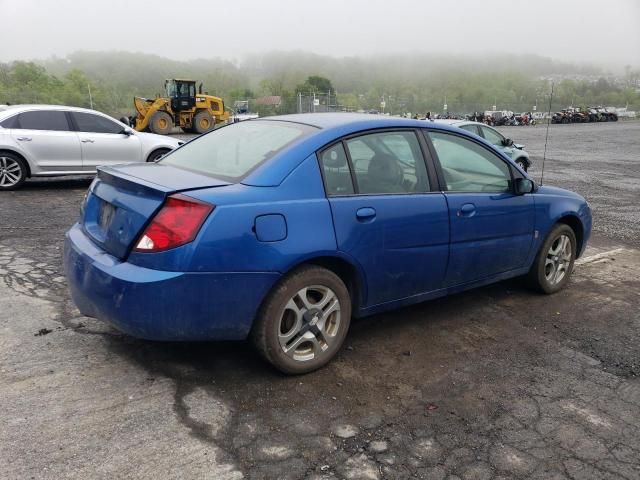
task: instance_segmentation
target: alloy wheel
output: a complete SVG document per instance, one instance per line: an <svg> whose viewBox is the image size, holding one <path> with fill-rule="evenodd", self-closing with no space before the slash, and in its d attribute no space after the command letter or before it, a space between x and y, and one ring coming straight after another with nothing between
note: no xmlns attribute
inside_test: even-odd
<svg viewBox="0 0 640 480"><path fill-rule="evenodd" d="M23 173L21 168L18 162L12 158L4 156L0 156L0 187L10 187L18 184L22 178Z"/></svg>
<svg viewBox="0 0 640 480"><path fill-rule="evenodd" d="M339 331L341 319L341 309L338 297L330 288L318 285L301 288L286 304L280 318L278 333L279 344L286 355L297 361L303 362L316 359L324 353L331 345Z"/></svg>
<svg viewBox="0 0 640 480"><path fill-rule="evenodd" d="M571 264L572 256L572 248L571 241L567 235L562 234L553 241L546 255L544 273L546 279L552 286L560 283L568 273Z"/></svg>

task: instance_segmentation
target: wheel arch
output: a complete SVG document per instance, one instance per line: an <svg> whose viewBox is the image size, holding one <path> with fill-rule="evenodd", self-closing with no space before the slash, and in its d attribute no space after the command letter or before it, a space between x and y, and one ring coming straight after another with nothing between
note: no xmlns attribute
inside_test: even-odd
<svg viewBox="0 0 640 480"><path fill-rule="evenodd" d="M145 160L145 163L148 163L154 155L155 154L160 151L165 151L163 152L167 153L173 150L172 149L168 147L157 147L150 151Z"/></svg>
<svg viewBox="0 0 640 480"><path fill-rule="evenodd" d="M350 294L352 306L352 316L357 317L361 305L363 305L366 294L366 284L362 273L356 264L342 256L323 254L320 254L303 259L289 267L283 274L283 277L303 266L310 265L316 265L331 271L339 277L345 284Z"/></svg>
<svg viewBox="0 0 640 480"><path fill-rule="evenodd" d="M584 241L584 227L580 218L575 215L571 214L567 214L562 216L556 220L555 224L565 224L570 227L573 231L576 238L576 248L577 252L576 259L582 252Z"/></svg>
<svg viewBox="0 0 640 480"><path fill-rule="evenodd" d="M0 148L0 154L5 153L9 153L14 155L18 157L22 160L23 160L26 166L27 170L27 177L29 178L32 176L31 171L31 166L29 162L26 157L19 152L15 150L8 148Z"/></svg>

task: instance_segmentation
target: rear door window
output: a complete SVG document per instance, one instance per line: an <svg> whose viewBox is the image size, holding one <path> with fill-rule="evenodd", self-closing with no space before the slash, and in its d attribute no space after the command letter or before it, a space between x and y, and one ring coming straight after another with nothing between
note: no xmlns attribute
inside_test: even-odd
<svg viewBox="0 0 640 480"><path fill-rule="evenodd" d="M425 165L417 137L413 131L390 131L369 134L354 138L345 141L352 163L359 194L411 193L428 192L430 188Z"/></svg>
<svg viewBox="0 0 640 480"><path fill-rule="evenodd" d="M71 112L71 113L79 132L98 133L102 133L115 134L122 133L124 127L102 116L84 112Z"/></svg>
<svg viewBox="0 0 640 480"><path fill-rule="evenodd" d="M18 126L14 128L33 130L58 131L69 131L71 130L64 111L55 111L42 110L38 111L32 111L19 114L18 122Z"/></svg>

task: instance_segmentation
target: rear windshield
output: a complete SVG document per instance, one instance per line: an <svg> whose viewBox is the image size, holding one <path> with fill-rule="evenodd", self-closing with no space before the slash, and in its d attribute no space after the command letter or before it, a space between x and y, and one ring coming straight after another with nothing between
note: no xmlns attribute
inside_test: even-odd
<svg viewBox="0 0 640 480"><path fill-rule="evenodd" d="M165 157L159 162L214 176L226 178L232 180L239 180L260 164L273 156L296 140L316 128L296 123L277 121L245 121L225 127L195 139Z"/></svg>

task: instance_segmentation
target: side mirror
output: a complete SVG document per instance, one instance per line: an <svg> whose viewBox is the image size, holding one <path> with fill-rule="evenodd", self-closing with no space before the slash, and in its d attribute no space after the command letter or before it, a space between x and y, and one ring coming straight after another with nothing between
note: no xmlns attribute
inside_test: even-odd
<svg viewBox="0 0 640 480"><path fill-rule="evenodd" d="M129 136L133 135L133 130L131 128L127 127L123 129L121 133L124 135Z"/></svg>
<svg viewBox="0 0 640 480"><path fill-rule="evenodd" d="M529 193L535 192L535 183L531 180L527 178L515 178L515 195L523 195Z"/></svg>
<svg viewBox="0 0 640 480"><path fill-rule="evenodd" d="M513 141L512 139L506 138L502 142L504 146L512 146L514 142Z"/></svg>

